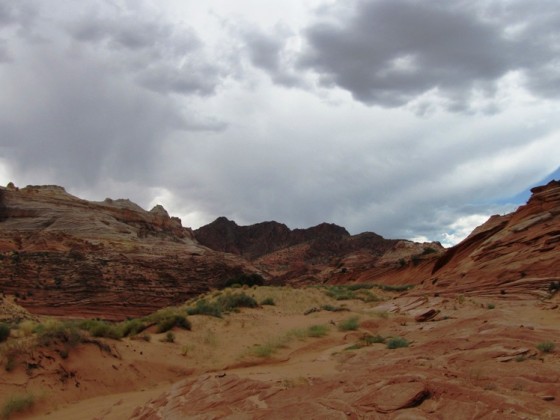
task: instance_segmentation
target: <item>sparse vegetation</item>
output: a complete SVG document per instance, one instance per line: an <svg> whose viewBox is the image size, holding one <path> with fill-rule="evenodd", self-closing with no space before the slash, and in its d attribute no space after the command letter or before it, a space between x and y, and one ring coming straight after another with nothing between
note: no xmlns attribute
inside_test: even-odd
<svg viewBox="0 0 560 420"><path fill-rule="evenodd" d="M162 339L163 342L172 343L176 342L175 341L175 335L172 331L168 331L166 334L164 339Z"/></svg>
<svg viewBox="0 0 560 420"><path fill-rule="evenodd" d="M12 415L17 413L21 413L28 410L34 405L35 401L35 397L29 393L25 393L27 394L16 395L9 398L4 404L2 408L1 415L3 419L9 419Z"/></svg>
<svg viewBox="0 0 560 420"><path fill-rule="evenodd" d="M240 286L245 285L249 287L256 286L260 286L264 285L264 278L260 275L255 273L247 274L244 273L236 277L230 279L225 282L224 287L230 287L235 285Z"/></svg>
<svg viewBox="0 0 560 420"><path fill-rule="evenodd" d="M410 343L409 341L404 338L400 337L392 337L386 340L386 347L389 349L395 349L399 348L408 347Z"/></svg>
<svg viewBox="0 0 560 420"><path fill-rule="evenodd" d="M555 343L554 343L550 341L546 341L544 342L538 343L536 346L538 350L544 353L550 353L554 351L555 347Z"/></svg>
<svg viewBox="0 0 560 420"><path fill-rule="evenodd" d="M159 333L167 332L173 328L178 327L187 330L191 330L191 324L189 320L183 315L175 314L162 319L158 322L156 331Z"/></svg>
<svg viewBox="0 0 560 420"><path fill-rule="evenodd" d="M216 302L209 303L206 299L201 299L196 301L195 305L190 307L186 310L189 315L205 315L220 318L222 317L222 310Z"/></svg>
<svg viewBox="0 0 560 420"><path fill-rule="evenodd" d="M10 326L4 323L0 323L0 343L6 341L10 335Z"/></svg>
<svg viewBox="0 0 560 420"><path fill-rule="evenodd" d="M79 326L82 330L90 331L91 336L96 337L101 337L113 339L118 340L123 337L123 333L121 328L117 325L106 321L100 320L85 320L80 323Z"/></svg>
<svg viewBox="0 0 560 420"><path fill-rule="evenodd" d="M380 335L374 335L374 336L367 334L369 335L365 335L362 340L363 340L366 345L368 345L376 343L385 343L385 341L386 339Z"/></svg>
<svg viewBox="0 0 560 420"><path fill-rule="evenodd" d="M186 311L190 315L207 315L221 318L223 313L231 312L241 307L254 308L259 306L256 300L252 297L242 292L240 293L228 293L219 295L215 301L210 301L203 299L196 301L195 305L188 307Z"/></svg>
<svg viewBox="0 0 560 420"><path fill-rule="evenodd" d="M37 344L41 346L48 346L58 342L62 343L68 347L73 347L82 342L84 338L75 323L52 320L49 320L45 322L37 325L34 331L37 335Z"/></svg>
<svg viewBox="0 0 560 420"><path fill-rule="evenodd" d="M487 309L495 309L495 304L491 303L487 304Z"/></svg>
<svg viewBox="0 0 560 420"><path fill-rule="evenodd" d="M263 299L260 304L263 305L267 305L274 306L275 304L275 302L273 298L269 297L264 299Z"/></svg>
<svg viewBox="0 0 560 420"><path fill-rule="evenodd" d="M322 337L328 334L329 328L325 325L311 325L307 330L307 335L310 337Z"/></svg>
<svg viewBox="0 0 560 420"><path fill-rule="evenodd" d="M327 286L325 290L326 295L336 300L345 300L358 299L367 302L371 302L383 300L371 292L371 289L376 288L383 291L392 292L403 292L411 289L414 285L387 285L368 283L358 283L360 284L341 285Z"/></svg>
<svg viewBox="0 0 560 420"><path fill-rule="evenodd" d="M338 327L339 331L346 331L357 330L359 327L359 319L357 316L353 316L339 323Z"/></svg>

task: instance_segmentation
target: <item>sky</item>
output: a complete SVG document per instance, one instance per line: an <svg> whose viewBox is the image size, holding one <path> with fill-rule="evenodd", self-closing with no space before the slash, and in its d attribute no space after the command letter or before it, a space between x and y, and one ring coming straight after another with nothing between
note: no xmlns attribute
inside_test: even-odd
<svg viewBox="0 0 560 420"><path fill-rule="evenodd" d="M274 220L298 229L328 222L344 226L353 234L371 230L388 238L439 241L447 246L454 245L493 214L507 214L526 201L529 188L560 175L560 10L557 0L339 0L112 0L0 0L0 184L61 184L71 193L85 199L128 198L147 209L159 203L193 229L224 215L242 225Z"/></svg>

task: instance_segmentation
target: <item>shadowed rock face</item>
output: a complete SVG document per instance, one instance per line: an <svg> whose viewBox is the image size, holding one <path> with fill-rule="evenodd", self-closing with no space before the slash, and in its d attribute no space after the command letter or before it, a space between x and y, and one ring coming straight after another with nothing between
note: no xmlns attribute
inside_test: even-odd
<svg viewBox="0 0 560 420"><path fill-rule="evenodd" d="M295 284L305 284L321 282L339 283L377 281L381 279L390 283L400 282L387 277L388 272L408 273L403 279L417 284L418 272L428 273L431 268L425 264L425 259L433 262L435 257L443 252L443 247L438 243L430 243L420 244L408 241L386 239L372 232L367 232L352 236L343 228L334 224L324 223L311 228L290 230L286 225L275 222L265 222L247 226L240 226L224 217L220 217L213 222L194 231L196 240L212 249L242 256L250 260L258 267L274 276L277 281ZM403 269L411 265L409 270Z"/></svg>
<svg viewBox="0 0 560 420"><path fill-rule="evenodd" d="M425 287L444 293L457 293L483 295L517 296L531 294L543 296L551 292L551 285L560 279L560 267L558 263L560 256L560 182L552 181L545 186L534 188L531 197L526 205L520 207L514 212L504 216L493 216L485 223L474 230L468 238L449 250L437 260L432 270L432 274Z"/></svg>
<svg viewBox="0 0 560 420"><path fill-rule="evenodd" d="M180 219L169 216L161 205L148 212L128 200L106 200L102 202L90 202L70 195L63 188L55 186L30 186L20 189L11 186L0 189L0 291L17 295L19 303L31 311L44 314L97 316L107 318L118 318L141 315L172 304L180 303L213 287L244 271L255 272L254 268L238 257L213 251L196 243L190 229L182 227Z"/></svg>

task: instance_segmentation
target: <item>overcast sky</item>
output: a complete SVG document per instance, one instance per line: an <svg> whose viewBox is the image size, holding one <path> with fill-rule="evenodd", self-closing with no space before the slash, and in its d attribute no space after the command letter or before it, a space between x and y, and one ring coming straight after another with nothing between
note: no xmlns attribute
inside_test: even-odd
<svg viewBox="0 0 560 420"><path fill-rule="evenodd" d="M294 228L330 222L345 226L352 234L371 230L386 237L441 241L447 245L455 243L493 214L510 212L522 203L524 190L552 176L560 164L560 10L558 0L514 1L334 0L127 0L0 0L0 184L60 184L72 193L86 199L129 198L147 209L159 203L193 229L223 215L244 225L273 219Z"/></svg>

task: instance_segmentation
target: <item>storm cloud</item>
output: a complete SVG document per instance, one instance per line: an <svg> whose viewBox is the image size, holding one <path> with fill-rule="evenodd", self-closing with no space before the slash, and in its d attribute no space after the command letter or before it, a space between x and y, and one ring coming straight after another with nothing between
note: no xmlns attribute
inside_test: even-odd
<svg viewBox="0 0 560 420"><path fill-rule="evenodd" d="M512 198L550 175L560 166L558 53L560 48L560 14L554 1L476 1L352 0L348 1L290 0L265 2L212 0L205 2L88 0L80 3L30 0L0 2L0 182L14 181L17 185L55 183L86 199L129 198L147 208L159 202L188 226L197 227L223 215L244 224L276 219L293 227L306 227L326 221L345 226L353 233L370 230L388 237L437 240L453 244L491 214L509 212L522 202Z"/></svg>

